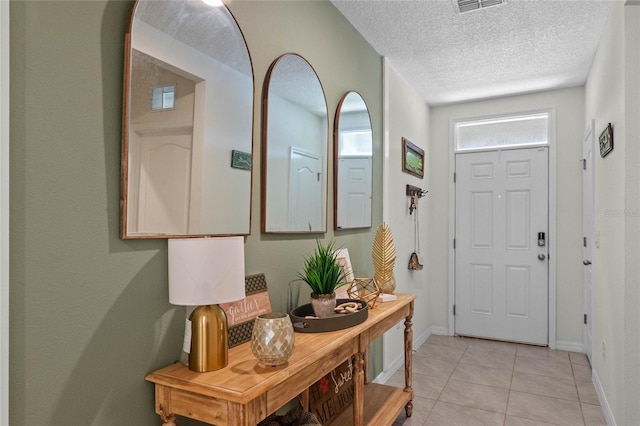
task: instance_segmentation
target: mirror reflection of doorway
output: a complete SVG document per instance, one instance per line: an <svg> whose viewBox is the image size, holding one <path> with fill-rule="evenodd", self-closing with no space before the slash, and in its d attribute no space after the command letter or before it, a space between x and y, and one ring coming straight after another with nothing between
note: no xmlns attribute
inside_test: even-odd
<svg viewBox="0 0 640 426"><path fill-rule="evenodd" d="M137 77L132 85L131 126L129 145L129 189L128 230L133 234L149 234L186 235L199 226L199 212L200 196L192 190L198 188L200 163L198 159L202 150L200 138L194 138L194 131L197 93L203 90L204 82L177 68L133 49L132 58L132 74ZM165 88L170 88L170 103L165 102ZM162 98L154 96L163 88Z"/></svg>
<svg viewBox="0 0 640 426"><path fill-rule="evenodd" d="M339 159L339 167L338 178L340 181L337 194L338 202L343 208L338 211L337 218L337 228L355 228L365 226L371 226L372 170L372 156L365 156L359 157L353 156Z"/></svg>
<svg viewBox="0 0 640 426"><path fill-rule="evenodd" d="M322 160L321 156L293 147L291 147L289 163L289 200L288 213L289 231L322 231Z"/></svg>
<svg viewBox="0 0 640 426"><path fill-rule="evenodd" d="M188 233L191 177L192 128L153 132L135 132L135 137L131 142L139 147L140 157L138 175L137 219L137 232L142 233L154 233L160 230L164 233L180 235Z"/></svg>
<svg viewBox="0 0 640 426"><path fill-rule="evenodd" d="M326 232L327 192L328 117L325 97L319 78L309 63L299 55L288 53L277 58L271 65L265 78L265 90L263 94L263 145L262 182L263 186L261 227L263 233L310 233Z"/></svg>

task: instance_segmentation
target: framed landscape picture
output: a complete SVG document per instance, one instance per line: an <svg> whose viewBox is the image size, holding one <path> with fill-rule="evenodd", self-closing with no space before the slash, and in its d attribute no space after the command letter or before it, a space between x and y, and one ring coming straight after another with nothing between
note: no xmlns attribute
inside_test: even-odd
<svg viewBox="0 0 640 426"><path fill-rule="evenodd" d="M603 158L610 153L613 149L613 131L612 124L608 123L607 127L604 130L599 137L599 143L600 153Z"/></svg>
<svg viewBox="0 0 640 426"><path fill-rule="evenodd" d="M416 145L410 142L410 141L403 137L402 140L402 170L407 173L411 174L420 178L423 178L424 174L424 151Z"/></svg>

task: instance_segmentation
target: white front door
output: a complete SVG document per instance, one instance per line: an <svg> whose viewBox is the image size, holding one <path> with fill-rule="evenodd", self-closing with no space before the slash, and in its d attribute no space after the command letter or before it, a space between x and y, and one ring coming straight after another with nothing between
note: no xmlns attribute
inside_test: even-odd
<svg viewBox="0 0 640 426"><path fill-rule="evenodd" d="M292 147L290 153L289 174L289 182L288 231L318 231L323 229L322 222L323 215L322 204L322 181L321 177L322 163L320 156Z"/></svg>
<svg viewBox="0 0 640 426"><path fill-rule="evenodd" d="M584 317L583 334L584 350L591 363L593 341L592 336L592 326L593 322L592 313L592 278L593 274L591 262L592 258L592 250L594 243L594 191L593 150L595 145L594 140L594 123L592 119L591 126L587 128L583 142L583 263L584 267L583 272L583 295Z"/></svg>
<svg viewBox="0 0 640 426"><path fill-rule="evenodd" d="M548 147L530 148L456 154L455 291L455 334L543 345L548 345Z"/></svg>

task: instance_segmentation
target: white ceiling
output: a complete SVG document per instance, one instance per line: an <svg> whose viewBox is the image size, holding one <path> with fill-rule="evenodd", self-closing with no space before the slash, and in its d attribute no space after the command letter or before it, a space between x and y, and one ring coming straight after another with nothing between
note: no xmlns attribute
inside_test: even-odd
<svg viewBox="0 0 640 426"><path fill-rule="evenodd" d="M585 82L613 0L508 0L505 4L461 14L457 13L453 0L331 0L336 7L401 76L412 87L431 105L436 105L550 89L579 86Z"/></svg>

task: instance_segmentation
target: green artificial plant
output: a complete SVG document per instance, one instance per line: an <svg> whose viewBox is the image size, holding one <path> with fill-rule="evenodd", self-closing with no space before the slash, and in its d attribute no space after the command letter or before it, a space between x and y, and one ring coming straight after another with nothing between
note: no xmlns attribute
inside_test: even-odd
<svg viewBox="0 0 640 426"><path fill-rule="evenodd" d="M338 287L347 284L346 272L337 260L333 242L329 243L325 246L316 238L316 250L312 255L305 257L304 268L304 273L298 273L299 279L307 283L315 294L333 294Z"/></svg>

